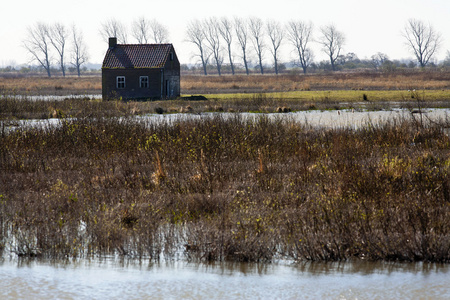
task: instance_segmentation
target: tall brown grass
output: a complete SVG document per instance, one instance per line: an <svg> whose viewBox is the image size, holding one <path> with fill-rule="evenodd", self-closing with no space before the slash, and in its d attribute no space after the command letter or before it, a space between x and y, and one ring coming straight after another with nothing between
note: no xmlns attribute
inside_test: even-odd
<svg viewBox="0 0 450 300"><path fill-rule="evenodd" d="M11 94L42 95L86 95L101 94L101 76L70 77L72 76L64 77L40 77L36 76L24 77L0 77L0 92Z"/></svg>
<svg viewBox="0 0 450 300"><path fill-rule="evenodd" d="M449 89L450 73L446 72L432 71L394 72L390 73L372 72L354 72L299 75L256 75L248 76L244 75L230 76L196 76L188 75L182 77L181 87L183 93L189 94L204 93L247 93L270 92L300 91L319 90L392 90L425 89Z"/></svg>
<svg viewBox="0 0 450 300"><path fill-rule="evenodd" d="M411 119L397 119L385 124L370 124L357 130L348 128L318 129L285 119L271 120L264 116L252 119L244 119L238 115L228 118L218 115L206 118L157 123L131 118L98 118L62 119L61 126L23 127L0 134L0 248L21 256L66 257L87 257L110 254L158 259L184 253L186 258L198 260L267 261L282 257L298 260L339 260L352 259L450 262L450 157L450 140L444 129L450 127L449 119L434 124Z"/></svg>
<svg viewBox="0 0 450 300"><path fill-rule="evenodd" d="M294 74L276 75L253 75L249 76L243 75L208 76L186 75L181 75L181 94L235 93L252 93L298 91L321 90L397 90L420 89L450 89L450 72L437 70L422 71L415 70L413 71L378 72L371 71L345 72L299 75ZM101 94L101 76L77 77L41 77L31 76L29 77L0 77L0 93L36 95L92 95Z"/></svg>

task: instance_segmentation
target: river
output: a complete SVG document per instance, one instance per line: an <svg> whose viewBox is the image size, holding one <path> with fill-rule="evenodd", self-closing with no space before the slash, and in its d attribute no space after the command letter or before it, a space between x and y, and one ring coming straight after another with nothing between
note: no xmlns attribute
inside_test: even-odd
<svg viewBox="0 0 450 300"><path fill-rule="evenodd" d="M112 259L81 260L65 262L54 262L34 260L4 260L0 262L0 299L7 299L450 299L450 265L420 263L354 262L332 263L313 263L309 262L297 264L282 262L270 264L224 263L205 264L176 261L168 261L157 263L118 260Z"/></svg>

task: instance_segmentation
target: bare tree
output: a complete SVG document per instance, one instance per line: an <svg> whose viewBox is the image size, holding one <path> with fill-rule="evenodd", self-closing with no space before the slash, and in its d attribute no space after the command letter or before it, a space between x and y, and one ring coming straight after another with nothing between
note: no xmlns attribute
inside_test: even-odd
<svg viewBox="0 0 450 300"><path fill-rule="evenodd" d="M167 28L155 19L149 20L142 16L134 21L133 20L132 27L132 34L139 44L148 44L151 40L155 43L164 43L168 41L169 32Z"/></svg>
<svg viewBox="0 0 450 300"><path fill-rule="evenodd" d="M207 64L209 56L205 44L205 31L202 22L196 19L196 20L190 22L187 27L187 41L194 44L197 48L199 52L197 56L199 56L203 67L204 75L207 75Z"/></svg>
<svg viewBox="0 0 450 300"><path fill-rule="evenodd" d="M205 21L204 26L206 30L205 37L207 41L212 54L216 63L217 70L219 77L221 74L221 67L223 62L223 58L221 54L220 41L220 25L216 18L211 18Z"/></svg>
<svg viewBox="0 0 450 300"><path fill-rule="evenodd" d="M278 70L278 52L282 42L284 38L284 32L282 27L279 22L271 20L267 22L267 32L272 46L270 50L273 56L274 62L275 73L278 75L279 71Z"/></svg>
<svg viewBox="0 0 450 300"><path fill-rule="evenodd" d="M332 24L321 28L321 32L322 36L319 42L322 46L324 51L329 57L332 69L334 72L336 69L335 64L342 50L343 46L345 42L345 38L344 34L337 30L335 26Z"/></svg>
<svg viewBox="0 0 450 300"><path fill-rule="evenodd" d="M49 77L51 77L51 71L50 69L51 65L50 61L49 44L50 42L48 38L49 34L49 27L44 23L38 22L32 27L27 27L27 36L23 43L24 48L32 55L32 59L38 62L46 71Z"/></svg>
<svg viewBox="0 0 450 300"><path fill-rule="evenodd" d="M249 27L252 39L252 42L258 58L260 69L261 74L264 74L263 63L262 63L265 47L264 38L264 34L263 21L259 18L255 17L251 17L249 23Z"/></svg>
<svg viewBox="0 0 450 300"><path fill-rule="evenodd" d="M374 68L376 70L384 64L389 59L387 55L383 53L379 52L371 56L371 60L370 62L371 64Z"/></svg>
<svg viewBox="0 0 450 300"><path fill-rule="evenodd" d="M312 37L313 26L311 22L307 23L300 21L290 21L287 25L287 37L288 39L296 49L299 60L300 65L302 68L305 75L308 68L312 62L313 58L313 54L308 45Z"/></svg>
<svg viewBox="0 0 450 300"><path fill-rule="evenodd" d="M87 62L88 58L88 56L87 49L85 44L83 35L81 31L77 29L75 25L73 25L72 30L72 42L73 48L72 55L72 59L71 63L77 70L78 77L80 77L80 70L82 65Z"/></svg>
<svg viewBox="0 0 450 300"><path fill-rule="evenodd" d="M247 51L248 31L248 25L246 21L242 19L238 18L234 18L235 29L236 35L238 39L240 47L242 51L242 56L247 75L249 75L249 71L247 59Z"/></svg>
<svg viewBox="0 0 450 300"><path fill-rule="evenodd" d="M121 22L117 20L112 18L101 24L100 34L101 34L106 42L110 41L109 40L109 37L116 37L119 43L126 44L127 42L127 33L126 28Z"/></svg>
<svg viewBox="0 0 450 300"><path fill-rule="evenodd" d="M232 52L231 48L233 39L233 24L229 19L224 17L220 20L220 24L219 31L222 37L226 43L227 45L228 54L232 75L236 74L235 73L234 66L232 56Z"/></svg>
<svg viewBox="0 0 450 300"><path fill-rule="evenodd" d="M149 21L144 17L143 16L133 21L132 26L131 33L132 31L132 36L136 39L139 44L148 44L149 37L148 36L149 31L150 27Z"/></svg>
<svg viewBox="0 0 450 300"><path fill-rule="evenodd" d="M169 32L168 28L154 19L150 23L150 29L153 40L156 43L166 43L169 39Z"/></svg>
<svg viewBox="0 0 450 300"><path fill-rule="evenodd" d="M405 27L403 35L406 39L406 43L410 49L414 54L420 66L423 68L428 64L430 60L436 53L438 51L441 44L441 34L435 31L433 27L429 23L429 25L424 24L422 21L414 19L409 19Z"/></svg>
<svg viewBox="0 0 450 300"><path fill-rule="evenodd" d="M59 58L59 63L62 73L63 77L65 77L65 50L66 42L69 36L69 33L64 24L59 23L55 23L53 26L49 27L48 33L49 39L51 43L56 50L58 54Z"/></svg>

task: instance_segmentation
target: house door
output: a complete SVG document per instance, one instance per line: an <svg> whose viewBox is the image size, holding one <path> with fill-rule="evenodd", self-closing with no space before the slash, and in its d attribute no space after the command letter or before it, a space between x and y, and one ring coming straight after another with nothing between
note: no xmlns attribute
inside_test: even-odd
<svg viewBox="0 0 450 300"><path fill-rule="evenodd" d="M166 80L166 96L168 97L172 96L170 94L170 84L169 80Z"/></svg>

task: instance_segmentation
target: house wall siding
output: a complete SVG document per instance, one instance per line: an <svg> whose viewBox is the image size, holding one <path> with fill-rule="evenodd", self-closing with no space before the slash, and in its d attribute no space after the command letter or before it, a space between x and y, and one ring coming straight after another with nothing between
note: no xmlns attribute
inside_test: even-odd
<svg viewBox="0 0 450 300"><path fill-rule="evenodd" d="M114 55L111 49L109 49L105 58L102 70L102 95L104 100L117 99L129 100L130 99L166 99L180 97L180 62L172 45L169 54L164 58L165 62L155 67L132 67L114 68L110 63L111 55ZM125 88L118 89L116 85L116 80L117 76L125 76ZM140 88L140 76L148 76L149 80L149 88ZM124 55L120 51L119 55ZM123 66L128 65L124 63ZM148 54L147 52L144 56Z"/></svg>
<svg viewBox="0 0 450 300"><path fill-rule="evenodd" d="M173 57L173 61L169 58L166 62L164 69L164 97L169 98L180 97L180 63L178 59L174 49L172 47ZM169 83L169 88L167 87L167 83Z"/></svg>
<svg viewBox="0 0 450 300"><path fill-rule="evenodd" d="M161 69L155 69L102 69L102 93L103 99L150 99L161 98ZM125 76L125 88L121 89L117 89L116 84L116 80L117 76ZM149 88L141 88L139 80L140 76L149 76Z"/></svg>

